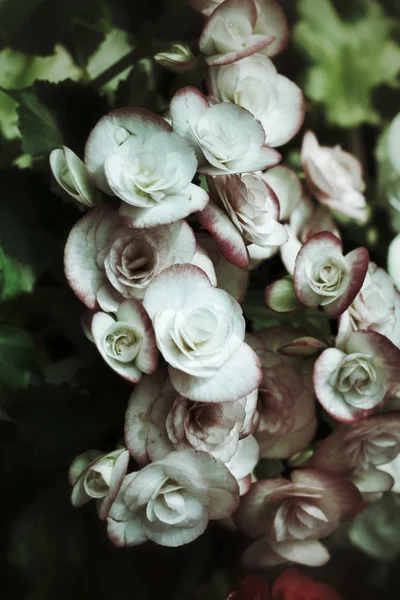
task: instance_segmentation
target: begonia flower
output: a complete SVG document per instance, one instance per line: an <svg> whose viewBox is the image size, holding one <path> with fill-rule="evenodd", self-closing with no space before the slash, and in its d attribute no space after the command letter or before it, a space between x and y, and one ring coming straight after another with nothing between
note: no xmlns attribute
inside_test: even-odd
<svg viewBox="0 0 400 600"><path fill-rule="evenodd" d="M395 459L400 452L400 412L393 412L375 415L356 423L343 423L319 444L311 460L312 466L323 470L345 474L349 474L357 470L365 470L385 464Z"/></svg>
<svg viewBox="0 0 400 600"><path fill-rule="evenodd" d="M153 323L158 347L164 358L169 363L169 372L173 385L181 395L194 401L207 402L223 402L237 400L249 394L258 386L261 376L258 358L248 345L244 343L245 323L240 306L228 293L212 286L206 274L200 269L191 265L177 265L165 270L147 287L143 303Z"/></svg>
<svg viewBox="0 0 400 600"><path fill-rule="evenodd" d="M260 122L247 110L234 104L229 103L209 104L206 98L197 88L189 86L178 90L172 99L170 105L170 112L174 131L187 140L195 150L199 164L199 173L214 175L225 175L233 173L246 173L277 165L282 158L278 151L265 145L265 132Z"/></svg>
<svg viewBox="0 0 400 600"><path fill-rule="evenodd" d="M380 408L388 392L393 384L399 383L400 350L395 346L384 336L375 332L359 330L350 334L339 348L329 348L323 351L315 363L313 376L315 392L320 403L329 414L336 419L343 422L352 422L361 420Z"/></svg>
<svg viewBox="0 0 400 600"><path fill-rule="evenodd" d="M132 298L143 298L146 287L161 270L174 264L191 262L195 254L196 244L193 232L186 222L180 221L170 225L148 230L134 230L123 223L117 211L107 206L102 206L94 208L75 224L70 233L65 250L65 271L68 282L75 293L86 306L93 310L100 307L107 312L115 311L122 300Z"/></svg>
<svg viewBox="0 0 400 600"><path fill-rule="evenodd" d="M158 359L158 352L153 329L149 318L140 301L134 299L124 300L119 306L115 318L103 312L94 313L91 323L91 332L95 343L102 357L109 366L125 379L134 383L138 382L141 378L143 373L152 374L156 370Z"/></svg>
<svg viewBox="0 0 400 600"><path fill-rule="evenodd" d="M204 532L210 520L220 519L230 516L236 508L239 498L237 482L226 466L222 462L205 452L189 450L172 452L162 459L126 476L108 515L108 534L111 541L118 547L139 545L149 539L163 546L175 547L191 542Z"/></svg>
<svg viewBox="0 0 400 600"><path fill-rule="evenodd" d="M201 188L191 183L197 169L196 156L188 143L178 135L172 132L171 126L162 118L144 109L116 109L100 120L90 134L85 148L85 162L89 172L98 187L108 194L113 193L122 200L121 213L137 228L150 228L171 223L205 207L208 201L208 194Z"/></svg>
<svg viewBox="0 0 400 600"><path fill-rule="evenodd" d="M342 150L339 146L332 148L320 146L315 135L309 130L304 136L301 154L302 161L307 183L310 191L317 200L331 209L346 216L363 222L367 221L367 206L363 193L365 186L362 176L362 170L360 162L351 154Z"/></svg>
<svg viewBox="0 0 400 600"><path fill-rule="evenodd" d="M80 203L87 207L90 207L98 203L100 199L100 195L89 175L86 167L83 161L71 150L63 145L63 149L54 149L50 154L50 164L54 177L61 188Z"/></svg>
<svg viewBox="0 0 400 600"><path fill-rule="evenodd" d="M342 252L342 244L336 236L328 232L320 232L309 238L299 251L295 261L294 278L295 291L300 301L307 306L314 307L321 305L330 317L337 317L345 311L354 299L361 288L368 269L369 257L367 249L362 247L357 248L344 256Z"/></svg>
<svg viewBox="0 0 400 600"><path fill-rule="evenodd" d="M105 520L121 486L127 470L129 459L129 452L124 448L106 454L96 451L89 451L76 457L72 463L69 470L69 480L73 488L71 499L73 506L78 507L84 505L92 499L96 499L98 512L100 519Z"/></svg>
<svg viewBox="0 0 400 600"><path fill-rule="evenodd" d="M210 67L208 81L209 93L218 100L222 102L230 102L241 106L249 111L262 123L266 136L265 142L268 146L275 147L285 144L294 137L300 128L304 119L304 101L302 93L298 86L284 76L279 75L271 60L260 54L255 54L232 64L222 66Z"/></svg>

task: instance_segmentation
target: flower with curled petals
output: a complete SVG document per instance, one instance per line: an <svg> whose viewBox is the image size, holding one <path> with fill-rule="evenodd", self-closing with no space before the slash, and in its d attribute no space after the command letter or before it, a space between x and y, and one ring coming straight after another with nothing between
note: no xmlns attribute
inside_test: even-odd
<svg viewBox="0 0 400 600"><path fill-rule="evenodd" d="M108 534L111 541L118 547L139 545L149 539L162 546L176 547L191 542L204 532L210 520L226 518L232 514L237 506L239 497L237 481L223 463L206 452L187 450L171 452L164 458L126 476L108 516Z"/></svg>
<svg viewBox="0 0 400 600"><path fill-rule="evenodd" d="M95 310L100 306L105 312L115 312L122 300L132 298L143 298L146 287L161 270L174 264L191 262L195 254L196 244L193 232L186 222L180 221L170 225L148 230L134 230L124 224L117 211L107 206L99 206L89 212L75 224L70 233L65 250L65 271L68 282L75 293L88 308Z"/></svg>
<svg viewBox="0 0 400 600"><path fill-rule="evenodd" d="M367 249L362 247L358 248L343 256L341 242L336 236L328 232L322 232L313 235L302 247L296 258L294 273L294 282L296 294L301 302L307 306L314 307L321 305L330 317L337 317L346 310L360 290L368 270L369 256Z"/></svg>
<svg viewBox="0 0 400 600"><path fill-rule="evenodd" d="M362 170L359 161L352 155L344 151L339 147L332 148L320 146L315 135L309 130L304 137L301 153L301 157L308 187L315 198L332 210L363 222L367 221L367 206L363 193L365 186L362 176Z"/></svg>
<svg viewBox="0 0 400 600"><path fill-rule="evenodd" d="M395 411L388 413L375 415L355 423L343 423L331 434L321 442L311 460L312 466L316 468L339 473L348 474L358 470L367 470L387 463L395 459L400 452L400 411Z"/></svg>
<svg viewBox="0 0 400 600"><path fill-rule="evenodd" d="M171 223L205 207L208 201L208 194L201 188L191 183L197 169L197 162L195 154L187 142L171 130L170 125L163 119L143 109L118 109L106 115L99 121L90 134L85 148L85 162L90 174L98 186L107 193L113 193L122 200L121 214L130 221L135 228L150 228Z"/></svg>
<svg viewBox="0 0 400 600"><path fill-rule="evenodd" d="M400 363L400 350L395 346L384 336L375 332L360 330L352 333L343 343L340 348L329 348L323 351L314 365L313 379L315 392L320 403L331 416L340 421L347 422L359 421L380 408L392 386L400 383L399 367Z"/></svg>
<svg viewBox="0 0 400 600"><path fill-rule="evenodd" d="M195 150L198 160L200 173L212 175L224 175L234 173L246 173L274 166L280 162L281 156L276 150L265 145L265 132L260 122L247 110L239 106L229 103L209 104L206 98L197 88L189 86L177 91L171 101L170 112L174 131L187 140Z"/></svg>
<svg viewBox="0 0 400 600"><path fill-rule="evenodd" d="M249 394L258 386L261 375L258 358L248 345L244 343L245 324L241 309L238 303L224 291L213 287L204 272L195 266L187 265L177 265L165 270L147 287L143 303L152 321L156 336L158 348L169 365L169 372L173 385L181 395L194 401L205 402L223 402L237 400Z"/></svg>
<svg viewBox="0 0 400 600"><path fill-rule="evenodd" d="M260 54L255 54L232 64L210 68L208 80L209 93L218 100L222 102L230 102L241 106L249 111L262 123L266 136L266 145L273 147L277 147L286 143L293 138L300 128L304 119L304 101L302 93L298 86L287 78L278 74L276 69L271 60Z"/></svg>
<svg viewBox="0 0 400 600"><path fill-rule="evenodd" d="M158 353L153 329L149 318L140 301L133 299L123 301L119 306L115 319L110 315L103 312L94 313L91 323L91 331L93 339L102 357L109 366L124 378L134 383L138 382L141 378L143 373L152 374L156 370L158 359Z"/></svg>
<svg viewBox="0 0 400 600"><path fill-rule="evenodd" d="M294 541L317 540L328 536L335 531L343 520L355 514L361 502L360 493L350 481L338 475L314 469L298 470L291 472L291 481L286 479L273 479L258 481L252 485L249 492L242 499L234 518L237 525L242 532L253 538L265 536L273 542L278 543Z"/></svg>
<svg viewBox="0 0 400 600"><path fill-rule="evenodd" d="M127 470L129 459L129 452L124 448L106 454L96 451L89 451L76 457L71 464L69 471L69 480L73 488L71 499L71 503L76 507L82 506L92 499L96 499L98 512L100 519L105 520L121 486Z"/></svg>

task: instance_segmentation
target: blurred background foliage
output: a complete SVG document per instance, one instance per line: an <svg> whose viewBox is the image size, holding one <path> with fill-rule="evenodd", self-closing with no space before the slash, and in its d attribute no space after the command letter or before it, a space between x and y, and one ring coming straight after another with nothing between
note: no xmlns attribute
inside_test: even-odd
<svg viewBox="0 0 400 600"><path fill-rule="evenodd" d="M80 323L82 308L64 281L63 248L70 228L81 215L78 206L58 189L49 173L48 154L64 143L82 157L86 137L100 116L110 109L135 104L163 114L174 91L187 83L202 87L202 68L178 75L161 68L152 57L175 42L185 41L195 53L203 20L180 0L2 0L0 7L0 476L1 487L0 592L1 600L45 600L78 598L149 600L153 598L221 600L239 573L240 553L247 541L214 525L197 541L181 549L165 549L148 544L132 550L115 550L108 541L91 505L75 511L69 504L68 466L74 456L90 448L111 450L119 438L130 386L109 371L82 333ZM373 258L384 267L388 243L400 226L400 166L390 162L387 149L390 124L400 109L400 4L395 0L281 0L293 30L291 45L276 61L279 70L303 87L307 104L306 127L314 129L323 145L340 144L356 154L364 164L372 219L365 229L343 222L344 240L349 244L368 244ZM398 539L386 554L366 556L336 536L341 550L319 574L350 598L398 598L400 579L397 558L400 548ZM254 273L253 290L259 301L265 285L283 271L278 258ZM284 150L285 161L299 169L300 134ZM390 522L400 522L399 505L392 500ZM272 570L266 576L272 580L278 571Z"/></svg>

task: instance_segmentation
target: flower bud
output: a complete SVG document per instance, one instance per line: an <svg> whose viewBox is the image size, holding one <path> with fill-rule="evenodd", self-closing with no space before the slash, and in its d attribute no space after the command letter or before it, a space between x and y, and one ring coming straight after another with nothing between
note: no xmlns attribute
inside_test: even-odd
<svg viewBox="0 0 400 600"><path fill-rule="evenodd" d="M160 52L154 56L154 60L162 66L174 73L181 73L193 69L197 62L196 58L187 44L173 44L168 51Z"/></svg>

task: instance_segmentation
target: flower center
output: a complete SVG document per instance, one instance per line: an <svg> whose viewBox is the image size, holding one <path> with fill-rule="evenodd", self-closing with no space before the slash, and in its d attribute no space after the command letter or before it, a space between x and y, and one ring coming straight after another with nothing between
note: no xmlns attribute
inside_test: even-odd
<svg viewBox="0 0 400 600"><path fill-rule="evenodd" d="M109 329L104 340L104 346L108 356L122 363L130 363L135 359L140 349L142 340L142 336L126 323L118 322Z"/></svg>
<svg viewBox="0 0 400 600"><path fill-rule="evenodd" d="M87 494L94 498L100 498L104 497L108 494L115 462L113 459L108 458L97 463L91 468L89 470L84 479L84 487Z"/></svg>
<svg viewBox="0 0 400 600"><path fill-rule="evenodd" d="M309 282L312 289L321 296L326 296L328 300L337 298L344 290L348 281L348 273L345 261L338 258L328 257L330 258L325 258L318 262L309 273Z"/></svg>

